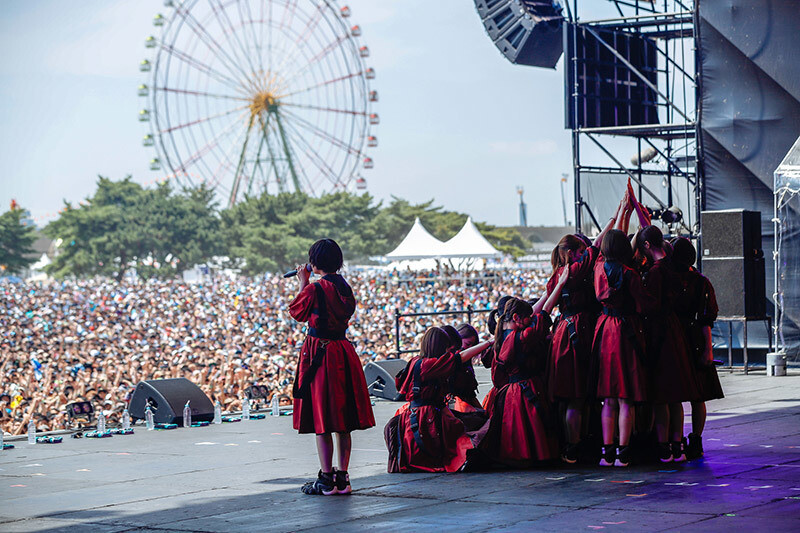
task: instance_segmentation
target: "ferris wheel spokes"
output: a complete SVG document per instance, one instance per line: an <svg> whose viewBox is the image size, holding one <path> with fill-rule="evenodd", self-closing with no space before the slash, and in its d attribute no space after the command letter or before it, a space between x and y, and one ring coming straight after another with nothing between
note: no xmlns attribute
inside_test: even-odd
<svg viewBox="0 0 800 533"><path fill-rule="evenodd" d="M323 140L346 151L359 157L362 153L361 150L350 145L328 134L328 133L302 118L290 112L286 112L296 120L299 125L304 126L307 130Z"/></svg>

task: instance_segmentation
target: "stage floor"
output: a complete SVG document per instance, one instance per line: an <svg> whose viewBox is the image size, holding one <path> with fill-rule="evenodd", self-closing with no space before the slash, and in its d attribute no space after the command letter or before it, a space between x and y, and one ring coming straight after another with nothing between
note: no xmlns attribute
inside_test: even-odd
<svg viewBox="0 0 800 533"><path fill-rule="evenodd" d="M416 531L575 531L800 531L800 373L794 370L787 377L767 378L762 374L720 374L727 398L710 403L705 439L706 458L685 464L650 465L625 469L578 466L522 471L457 474L387 474L382 426L399 404L377 400L375 412L379 427L355 433L351 472L353 496L311 497L300 494L299 486L318 472L314 438L293 433L290 416L201 428L148 432L137 426L135 435L98 440L66 439L63 444L29 446L23 441L13 450L0 453L0 531L260 531L341 530ZM478 372L485 392L488 374Z"/></svg>

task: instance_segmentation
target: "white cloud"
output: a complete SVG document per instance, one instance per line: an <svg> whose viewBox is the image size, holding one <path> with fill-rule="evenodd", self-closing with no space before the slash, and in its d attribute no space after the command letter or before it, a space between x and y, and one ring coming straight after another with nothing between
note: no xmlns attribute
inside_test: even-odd
<svg viewBox="0 0 800 533"><path fill-rule="evenodd" d="M549 155L555 153L558 147L556 141L549 140L525 141L497 141L489 143L490 152L495 153L522 156L538 156Z"/></svg>

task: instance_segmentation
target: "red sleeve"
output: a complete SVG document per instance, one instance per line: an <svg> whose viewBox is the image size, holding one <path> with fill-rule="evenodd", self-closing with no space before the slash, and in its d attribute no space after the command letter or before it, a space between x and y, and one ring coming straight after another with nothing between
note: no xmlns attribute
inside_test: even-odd
<svg viewBox="0 0 800 533"><path fill-rule="evenodd" d="M316 290L313 283L309 283L306 287L302 289L289 305L289 311L291 316L296 320L300 322L304 322L308 321L315 303L316 295Z"/></svg>
<svg viewBox="0 0 800 533"><path fill-rule="evenodd" d="M579 259L569 265L570 270L569 279L572 280L584 280L592 271L599 253L598 247L590 246L584 251Z"/></svg>
<svg viewBox="0 0 800 533"><path fill-rule="evenodd" d="M450 376L461 362L460 356L458 352L449 352L437 358L423 358L420 373L421 378L425 381Z"/></svg>
<svg viewBox="0 0 800 533"><path fill-rule="evenodd" d="M533 315L533 321L531 325L523 330L520 336L520 341L522 349L528 349L545 338L549 332L552 324L552 320L547 312L542 311Z"/></svg>

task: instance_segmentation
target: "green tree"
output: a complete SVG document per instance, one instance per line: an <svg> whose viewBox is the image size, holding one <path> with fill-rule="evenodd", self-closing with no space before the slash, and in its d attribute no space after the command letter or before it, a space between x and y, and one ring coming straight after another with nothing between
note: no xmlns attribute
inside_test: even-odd
<svg viewBox="0 0 800 533"><path fill-rule="evenodd" d="M103 275L112 276L119 280L128 268L134 267L142 277L171 277L210 257L221 249L218 217L212 191L204 186L175 193L167 182L146 190L129 177L117 182L100 176L95 194L77 206L65 202L65 208L59 217L45 227L45 234L57 241L58 252L53 262L46 269L55 277Z"/></svg>
<svg viewBox="0 0 800 533"><path fill-rule="evenodd" d="M33 226L21 224L24 210L18 207L14 207L0 216L0 274L16 274L36 261L36 257L29 257L34 251L31 247L36 238Z"/></svg>

